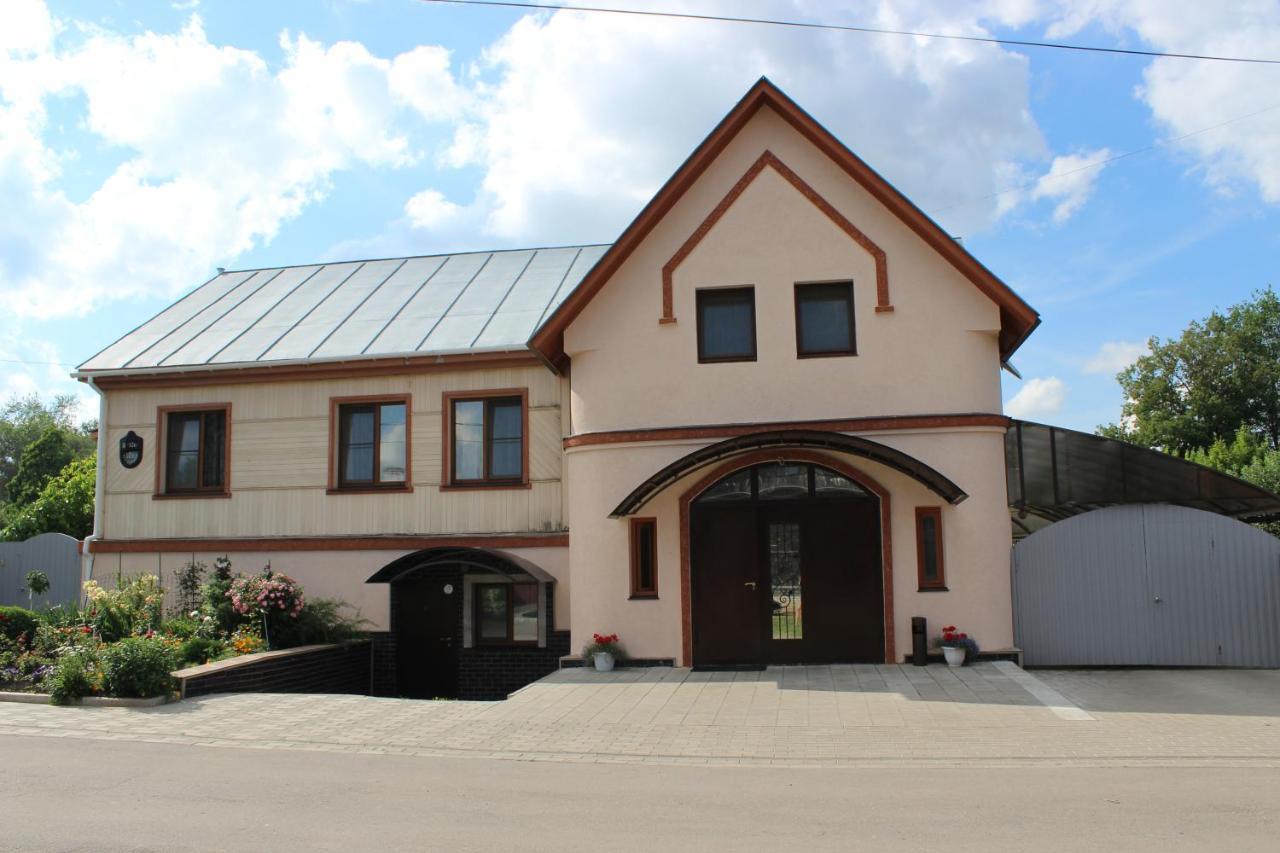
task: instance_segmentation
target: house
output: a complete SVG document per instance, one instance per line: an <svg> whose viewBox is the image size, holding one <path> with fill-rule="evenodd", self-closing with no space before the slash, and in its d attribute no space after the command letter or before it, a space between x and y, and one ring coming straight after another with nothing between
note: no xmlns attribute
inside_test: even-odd
<svg viewBox="0 0 1280 853"><path fill-rule="evenodd" d="M1039 322L1036 312L952 238L767 80L760 80L715 128L612 245L459 254L223 272L83 364L75 374L102 394L98 518L87 548L93 578L160 570L228 554L241 571L269 564L300 579L309 595L338 597L358 607L375 629L380 691L405 695L499 696L553 669L597 631L617 632L635 659L708 667L828 661L900 661L910 652L912 616L962 624L988 648L1011 647L1010 529L999 371Z"/></svg>

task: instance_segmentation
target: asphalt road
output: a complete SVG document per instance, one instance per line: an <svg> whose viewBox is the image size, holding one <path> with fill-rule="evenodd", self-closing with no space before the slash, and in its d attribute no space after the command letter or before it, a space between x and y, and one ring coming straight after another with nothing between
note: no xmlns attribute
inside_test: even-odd
<svg viewBox="0 0 1280 853"><path fill-rule="evenodd" d="M836 850L1160 850L1280 850L1280 768L1062 768L816 769L749 767L632 766L237 749L0 735L0 850L147 851L510 850L525 851Z"/></svg>

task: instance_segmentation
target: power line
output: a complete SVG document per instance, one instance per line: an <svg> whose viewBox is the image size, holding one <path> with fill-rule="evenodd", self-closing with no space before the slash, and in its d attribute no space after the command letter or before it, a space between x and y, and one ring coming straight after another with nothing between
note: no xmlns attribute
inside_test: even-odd
<svg viewBox="0 0 1280 853"><path fill-rule="evenodd" d="M0 363L40 366L48 366L67 367L74 368L75 366L70 364L58 362L44 361L35 361L16 359L0 358Z"/></svg>
<svg viewBox="0 0 1280 853"><path fill-rule="evenodd" d="M504 0L421 0L430 3L554 11L574 11L700 21L762 25L807 29L963 41L1010 46L1159 58L1170 58L1251 64L1280 65L1280 59L1275 59L1139 50L1055 42L1049 42L890 29L863 26L830 24L788 20L604 7L572 6L530 2L508 2Z"/></svg>

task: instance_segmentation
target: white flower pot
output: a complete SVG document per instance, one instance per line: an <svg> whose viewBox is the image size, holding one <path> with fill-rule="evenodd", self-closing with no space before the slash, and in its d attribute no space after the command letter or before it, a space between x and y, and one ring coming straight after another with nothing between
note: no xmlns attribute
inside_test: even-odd
<svg viewBox="0 0 1280 853"><path fill-rule="evenodd" d="M956 668L960 667L964 664L967 652L966 647L958 647L944 646L943 651L946 662L949 667Z"/></svg>
<svg viewBox="0 0 1280 853"><path fill-rule="evenodd" d="M598 652L593 655L595 669L599 672L608 672L613 670L615 663L613 655L607 652Z"/></svg>

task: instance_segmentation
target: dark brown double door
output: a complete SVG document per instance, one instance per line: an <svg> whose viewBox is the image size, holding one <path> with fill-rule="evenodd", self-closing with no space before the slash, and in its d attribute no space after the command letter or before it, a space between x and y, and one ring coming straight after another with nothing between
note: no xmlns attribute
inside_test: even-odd
<svg viewBox="0 0 1280 853"><path fill-rule="evenodd" d="M690 513L693 664L697 666L734 666L768 664L884 661L884 620L879 501L872 495L862 493L772 501L756 499L750 500L694 502Z"/></svg>

